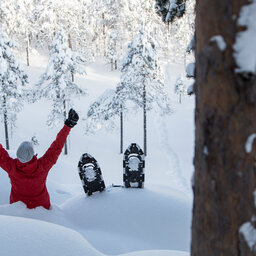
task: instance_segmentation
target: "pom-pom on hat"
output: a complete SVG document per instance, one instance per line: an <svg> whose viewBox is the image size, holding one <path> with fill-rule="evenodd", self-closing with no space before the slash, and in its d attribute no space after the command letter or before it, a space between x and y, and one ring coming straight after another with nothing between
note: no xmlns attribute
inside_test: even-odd
<svg viewBox="0 0 256 256"><path fill-rule="evenodd" d="M34 155L34 151L32 143L27 141L25 141L21 143L18 149L16 154L19 161L23 163L29 162L33 157Z"/></svg>

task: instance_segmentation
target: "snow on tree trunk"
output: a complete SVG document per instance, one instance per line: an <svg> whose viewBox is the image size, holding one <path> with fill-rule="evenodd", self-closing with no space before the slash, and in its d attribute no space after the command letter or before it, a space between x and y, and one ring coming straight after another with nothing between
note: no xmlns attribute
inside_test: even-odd
<svg viewBox="0 0 256 256"><path fill-rule="evenodd" d="M248 137L256 132L256 83L255 78L248 80L239 74L235 72L236 66L233 47L237 33L247 28L238 27L237 22L242 6L248 4L248 0L197 0L196 29L196 84L195 88L196 94L196 132L194 188L194 194L191 256L198 256L246 256L255 255L256 251L255 227L255 204L254 193L256 185L255 144L252 152L247 153L245 147ZM226 49L220 49L217 41L210 39L220 34L226 45Z"/></svg>

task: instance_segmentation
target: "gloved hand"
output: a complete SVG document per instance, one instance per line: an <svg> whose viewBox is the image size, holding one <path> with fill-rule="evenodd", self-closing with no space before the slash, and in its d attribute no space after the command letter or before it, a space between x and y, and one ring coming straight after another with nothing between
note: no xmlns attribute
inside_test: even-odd
<svg viewBox="0 0 256 256"><path fill-rule="evenodd" d="M76 111L72 109L70 109L69 112L68 117L65 122L65 126L66 124L67 126L72 128L73 127L76 125L79 119L79 117Z"/></svg>

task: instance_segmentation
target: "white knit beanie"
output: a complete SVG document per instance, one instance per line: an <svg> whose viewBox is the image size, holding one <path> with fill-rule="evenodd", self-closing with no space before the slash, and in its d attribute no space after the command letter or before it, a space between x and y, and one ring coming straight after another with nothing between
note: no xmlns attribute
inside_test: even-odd
<svg viewBox="0 0 256 256"><path fill-rule="evenodd" d="M24 163L28 162L32 159L34 155L34 151L32 143L27 141L25 141L21 143L18 149L16 154L18 159L19 159L20 162Z"/></svg>

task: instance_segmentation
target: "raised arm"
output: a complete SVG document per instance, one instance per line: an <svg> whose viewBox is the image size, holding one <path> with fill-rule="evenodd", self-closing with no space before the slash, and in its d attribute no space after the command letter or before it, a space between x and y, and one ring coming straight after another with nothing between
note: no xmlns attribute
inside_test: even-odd
<svg viewBox="0 0 256 256"><path fill-rule="evenodd" d="M76 125L79 118L77 113L72 109L69 111L69 115L68 118L65 122L65 124L63 127L57 135L55 141L54 141L46 152L39 160L46 171L49 171L52 166L56 163L59 156L62 150L68 135L72 127Z"/></svg>
<svg viewBox="0 0 256 256"><path fill-rule="evenodd" d="M71 128L65 125L64 125L57 135L56 138L49 148L46 152L39 160L44 168L44 169L48 171L57 161L58 158L62 150L68 135L71 129Z"/></svg>
<svg viewBox="0 0 256 256"><path fill-rule="evenodd" d="M9 172L10 171L13 159L9 156L8 152L3 148L1 144L0 145L0 167L6 171L8 174Z"/></svg>

